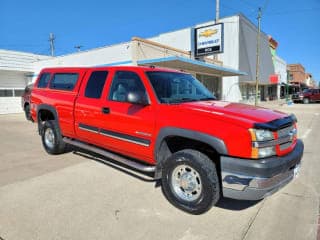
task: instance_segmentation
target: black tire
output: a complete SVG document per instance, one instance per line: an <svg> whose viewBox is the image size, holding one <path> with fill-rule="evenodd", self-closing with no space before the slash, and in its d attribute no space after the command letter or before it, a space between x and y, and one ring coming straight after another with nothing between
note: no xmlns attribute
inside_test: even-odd
<svg viewBox="0 0 320 240"><path fill-rule="evenodd" d="M177 152L172 155L163 163L162 182L162 190L168 201L178 208L186 212L193 214L201 214L209 210L214 205L217 203L220 197L220 189L219 180L215 164L204 154L198 151L190 149L186 149Z"/></svg>
<svg viewBox="0 0 320 240"><path fill-rule="evenodd" d="M42 128L41 135L42 143L47 153L54 155L64 153L66 150L66 144L62 139L62 137L57 122L53 120L50 120L45 122Z"/></svg>
<svg viewBox="0 0 320 240"><path fill-rule="evenodd" d="M310 101L309 98L303 98L303 103L305 104L309 104Z"/></svg>
<svg viewBox="0 0 320 240"><path fill-rule="evenodd" d="M32 119L31 117L30 106L31 105L27 104L24 109L26 119L29 121L33 120Z"/></svg>

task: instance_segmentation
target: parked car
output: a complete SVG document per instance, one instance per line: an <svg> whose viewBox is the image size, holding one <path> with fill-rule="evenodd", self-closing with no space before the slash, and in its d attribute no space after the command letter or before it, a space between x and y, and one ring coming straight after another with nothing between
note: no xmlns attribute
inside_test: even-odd
<svg viewBox="0 0 320 240"><path fill-rule="evenodd" d="M21 97L21 101L22 109L24 110L26 119L32 121L33 121L32 117L31 116L30 107L31 93L33 88L33 84L30 84L26 86L23 93Z"/></svg>
<svg viewBox="0 0 320 240"><path fill-rule="evenodd" d="M307 104L311 102L315 102L320 101L320 89L304 89L303 91L292 95L292 100L295 102L304 102L302 103Z"/></svg>
<svg viewBox="0 0 320 240"><path fill-rule="evenodd" d="M173 205L189 213L198 214L206 212L223 196L236 199L257 200L268 196L287 184L297 175L304 149L304 143L297 138L297 120L295 116L268 109L237 103L216 100L212 93L190 74L183 72L153 67L121 67L82 68L57 68L43 69L38 78L32 92L32 106L31 111L33 118L38 124L38 129L45 151L50 154L62 154L66 151L68 144L101 155L119 162L131 168L153 175L155 180L160 180L164 194Z"/></svg>

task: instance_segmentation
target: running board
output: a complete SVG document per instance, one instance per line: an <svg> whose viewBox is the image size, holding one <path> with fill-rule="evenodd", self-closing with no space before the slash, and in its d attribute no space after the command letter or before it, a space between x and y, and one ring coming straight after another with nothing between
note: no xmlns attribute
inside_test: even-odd
<svg viewBox="0 0 320 240"><path fill-rule="evenodd" d="M103 156L111 159L130 167L137 170L144 172L155 172L156 167L155 166L145 165L123 157L114 153L112 153L108 151L79 141L64 137L63 140L66 143L83 149L99 154Z"/></svg>

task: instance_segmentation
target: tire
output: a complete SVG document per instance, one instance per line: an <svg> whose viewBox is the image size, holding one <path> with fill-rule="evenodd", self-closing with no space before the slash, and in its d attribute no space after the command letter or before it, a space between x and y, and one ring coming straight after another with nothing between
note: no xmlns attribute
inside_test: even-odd
<svg viewBox="0 0 320 240"><path fill-rule="evenodd" d="M185 149L177 152L170 156L163 164L162 185L162 189L165 196L171 204L184 211L193 214L200 214L204 213L217 203L220 197L220 185L215 164L204 154L198 151L189 149Z"/></svg>
<svg viewBox="0 0 320 240"><path fill-rule="evenodd" d="M42 128L41 135L42 143L47 153L54 155L64 153L66 149L66 144L62 139L62 137L57 122L53 120L50 120L45 122Z"/></svg>
<svg viewBox="0 0 320 240"><path fill-rule="evenodd" d="M303 103L305 104L309 104L310 100L309 102L309 98L303 98Z"/></svg>
<svg viewBox="0 0 320 240"><path fill-rule="evenodd" d="M29 121L32 120L31 116L30 107L30 106L31 105L27 104L24 109L26 119Z"/></svg>

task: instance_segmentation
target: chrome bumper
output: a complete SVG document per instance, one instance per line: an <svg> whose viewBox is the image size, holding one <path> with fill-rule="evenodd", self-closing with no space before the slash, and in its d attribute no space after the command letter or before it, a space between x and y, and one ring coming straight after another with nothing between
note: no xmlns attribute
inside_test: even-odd
<svg viewBox="0 0 320 240"><path fill-rule="evenodd" d="M225 172L222 173L222 180L223 190L224 196L237 199L248 200L256 200L264 198L272 194L290 182L293 178L297 176L300 168L300 163L292 169L284 173L276 175L270 178L253 177L241 175L233 174Z"/></svg>
<svg viewBox="0 0 320 240"><path fill-rule="evenodd" d="M297 176L300 168L300 164L303 153L303 143L299 141L294 151L290 154L284 157L276 157L269 160L263 161L256 163L254 161L237 159L225 157L221 161L222 170L221 174L223 191L223 196L231 198L245 200L256 200L264 198L274 193L287 184L296 176ZM242 171L236 171L236 169L240 169ZM233 162L235 164L229 164Z"/></svg>

